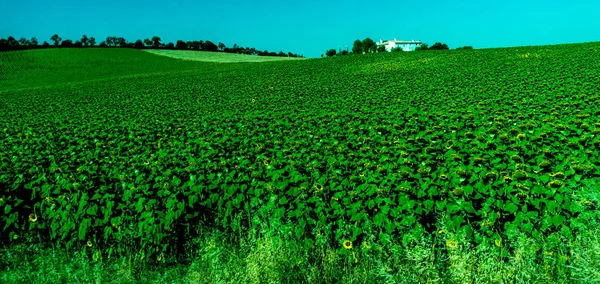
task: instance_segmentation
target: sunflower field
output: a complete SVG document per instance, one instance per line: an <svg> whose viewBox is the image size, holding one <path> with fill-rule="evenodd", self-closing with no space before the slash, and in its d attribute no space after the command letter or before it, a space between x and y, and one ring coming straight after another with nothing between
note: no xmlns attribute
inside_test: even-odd
<svg viewBox="0 0 600 284"><path fill-rule="evenodd" d="M542 240L568 241L587 228L589 220L579 218L582 212L599 209L599 201L577 194L581 188L600 189L600 43L494 49L374 54L297 61L231 64L186 62L133 50L92 49L88 51L42 50L3 53L0 82L0 241L5 246L21 242L84 249L93 257L111 257L134 247L149 256L183 253L189 240L198 236L200 228L228 232L233 242L251 228L270 227L306 249L327 244L343 250L358 249L363 242L382 247L393 238L408 247L421 238L432 238L440 249L453 246L442 235L460 232L472 243L500 247L520 235Z"/></svg>

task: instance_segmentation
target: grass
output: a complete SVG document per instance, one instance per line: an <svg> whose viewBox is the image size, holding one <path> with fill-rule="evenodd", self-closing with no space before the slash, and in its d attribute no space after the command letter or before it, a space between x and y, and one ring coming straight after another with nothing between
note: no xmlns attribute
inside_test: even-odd
<svg viewBox="0 0 600 284"><path fill-rule="evenodd" d="M1 67L0 72L0 93L22 89L43 88L52 86L85 82L91 82L99 80L148 75L176 73L188 71L201 72L206 69L206 63L198 62L180 61L167 57L159 56L133 49L117 48L113 49L107 48L72 48L68 49L53 49L31 50L12 52L0 52Z"/></svg>
<svg viewBox="0 0 600 284"><path fill-rule="evenodd" d="M197 51L181 50L144 50L153 54L179 59L195 61L226 63L258 62L286 61L291 60L303 60L304 58L283 57L261 56L256 56L241 54L236 54L220 52Z"/></svg>
<svg viewBox="0 0 600 284"><path fill-rule="evenodd" d="M513 251L510 255L503 255L498 247L482 246L474 247L462 242L460 235L448 235L443 238L457 240L459 244L456 248L448 248L446 254L434 250L432 240L420 240L408 248L391 240L381 251L353 248L355 255L328 247L319 247L311 251L305 251L294 243L285 241L285 236L252 232L234 244L226 242L218 232L207 232L190 247L187 263L168 262L150 265L134 253L127 257L94 261L81 252L69 253L57 250L18 247L0 251L1 262L0 281L4 283L92 282L99 283L598 283L600 279L600 226L596 224L573 241L562 244L554 250L547 250L548 244L535 242L526 236L521 236L504 247Z"/></svg>
<svg viewBox="0 0 600 284"><path fill-rule="evenodd" d="M580 234L572 241L554 245L549 242L539 243L524 234L504 242L501 247L483 245L477 246L469 245L460 234L440 234L441 242L456 241L457 245L449 247L442 251L434 249L434 239L423 239L404 247L399 240L391 240L382 247L370 247L356 243L351 250L320 246L308 251L275 228L269 228L265 221L257 228L239 235L234 243L225 240L229 238L218 231L203 231L198 238L189 244L185 262L172 259L149 260L132 251L126 258L95 259L84 251L67 251L23 245L14 246L0 251L0 282L5 283L91 282L98 283L596 283L600 282L600 216L594 210L583 213L589 222L588 230ZM576 199L600 200L600 193L596 185L590 183L589 187L580 191Z"/></svg>

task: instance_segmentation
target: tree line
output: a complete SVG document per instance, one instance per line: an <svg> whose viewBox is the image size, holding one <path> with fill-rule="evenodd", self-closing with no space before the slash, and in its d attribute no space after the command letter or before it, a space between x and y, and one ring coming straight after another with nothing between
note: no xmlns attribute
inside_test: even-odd
<svg viewBox="0 0 600 284"><path fill-rule="evenodd" d="M163 43L159 36L153 36L152 38L138 39L133 42L127 41L124 37L109 36L104 40L97 44L97 40L84 34L79 40L73 41L69 39L62 39L57 33L49 38L51 43L44 41L41 45L35 36L29 39L23 37L18 40L11 36L0 39L0 51L22 50L27 49L50 48L90 47L117 47L141 49L170 49L185 50L208 51L233 53L240 54L264 56L295 57L304 57L303 55L295 54L290 52L286 53L282 51L278 52L270 52L267 50L262 51L255 48L245 47L234 44L231 48L220 42L214 43L209 40L203 40L189 41L177 40L175 44L171 42Z"/></svg>
<svg viewBox="0 0 600 284"><path fill-rule="evenodd" d="M351 52L347 50L342 50L338 51L335 49L329 49L324 53L328 57L339 55L358 54L369 53L382 52L386 52L385 46L377 46L376 42L371 39L367 37L361 41L360 39L356 39L353 44ZM448 50L450 49L446 43L437 42L430 46L425 43L423 43L415 48L415 51L434 50ZM456 48L456 50L467 49L473 49L473 46L466 46L462 47ZM403 50L399 47L390 50L393 52L402 52ZM322 53L321 57L324 57Z"/></svg>

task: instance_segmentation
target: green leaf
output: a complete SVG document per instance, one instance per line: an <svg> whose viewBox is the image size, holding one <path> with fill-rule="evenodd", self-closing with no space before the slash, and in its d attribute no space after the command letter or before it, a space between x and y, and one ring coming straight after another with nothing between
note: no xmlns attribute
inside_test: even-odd
<svg viewBox="0 0 600 284"><path fill-rule="evenodd" d="M287 200L286 196L282 196L279 200L279 204L282 205L287 204L288 202L288 198Z"/></svg>
<svg viewBox="0 0 600 284"><path fill-rule="evenodd" d="M565 220L565 217L562 216L557 214L558 215L554 215L551 219L552 224L557 228L563 224Z"/></svg>
<svg viewBox="0 0 600 284"><path fill-rule="evenodd" d="M80 224L79 226L78 235L79 240L85 240L86 238L87 230L91 224L91 219L89 218L85 218Z"/></svg>
<svg viewBox="0 0 600 284"><path fill-rule="evenodd" d="M519 207L512 202L508 201L504 206L504 208L503 209L511 214L516 212L519 208Z"/></svg>

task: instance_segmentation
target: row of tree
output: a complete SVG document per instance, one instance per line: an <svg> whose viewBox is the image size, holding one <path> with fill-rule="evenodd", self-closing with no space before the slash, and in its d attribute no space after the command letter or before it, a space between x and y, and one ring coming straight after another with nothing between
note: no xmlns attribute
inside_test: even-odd
<svg viewBox="0 0 600 284"><path fill-rule="evenodd" d="M297 57L304 57L304 56L289 52L285 54L282 50L279 53L266 50L262 51L255 48L244 47L234 44L233 47L228 47L224 44L220 42L216 44L208 40L189 41L177 40L175 44L171 42L167 43L163 43L160 37L154 35L152 38L138 39L134 42L129 42L123 37L108 36L105 40L100 42L97 47L118 47L142 49L170 49L224 52L242 54L264 56ZM0 51L21 50L25 49L69 47L95 47L97 42L94 37L89 37L84 34L81 39L74 42L69 39L62 39L57 33L50 37L51 44L45 41L40 45L38 40L34 37L30 39L24 38L17 40L11 36L5 39L0 38Z"/></svg>
<svg viewBox="0 0 600 284"><path fill-rule="evenodd" d="M325 55L328 57L339 55L358 54L367 53L382 52L386 52L385 46L378 46L371 38L366 38L362 41L358 39L354 41L351 53L345 50L338 51L334 49L330 49L326 51ZM415 48L416 51L431 50L449 50L448 44L437 42L430 46L425 43L420 45ZM467 49L473 49L473 46L466 46L462 47L456 48L456 50ZM402 52L403 50L399 47L390 50L393 52ZM323 57L323 55L320 56Z"/></svg>

